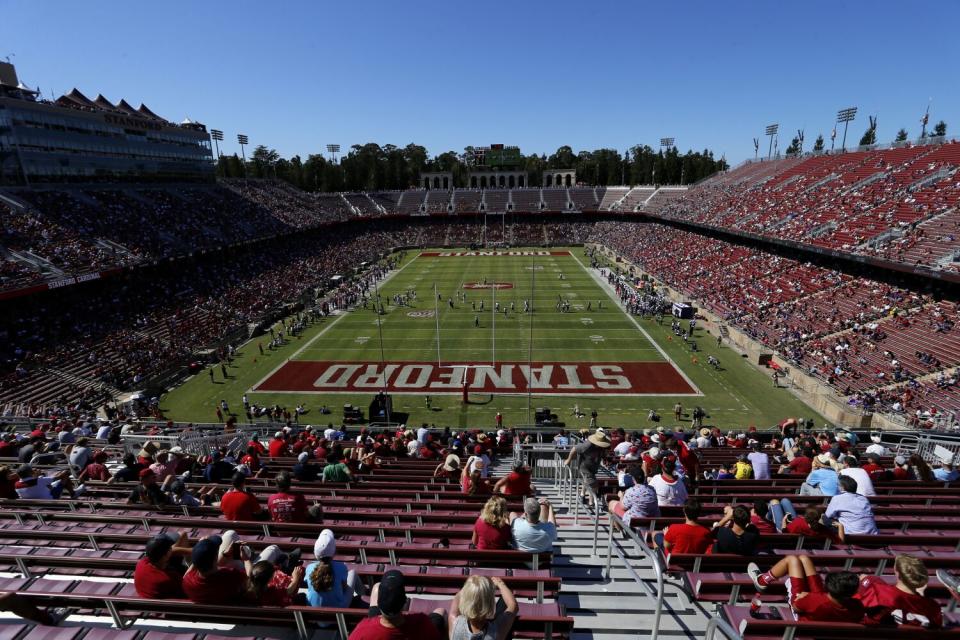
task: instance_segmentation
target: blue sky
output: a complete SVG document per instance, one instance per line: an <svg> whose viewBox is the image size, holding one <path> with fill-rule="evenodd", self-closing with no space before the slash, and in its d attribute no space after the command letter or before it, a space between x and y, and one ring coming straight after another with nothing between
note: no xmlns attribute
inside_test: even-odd
<svg viewBox="0 0 960 640"><path fill-rule="evenodd" d="M92 97L100 92L113 101L143 102L167 119L191 118L225 131L227 152L236 151L235 134L246 133L252 145L265 144L288 156L320 151L326 143L424 144L432 154L496 142L519 145L524 152L551 152L564 143L577 150L612 147L623 150L638 142L655 146L662 136L674 136L681 150L710 148L735 163L753 155L752 139L773 121L781 124L780 148L785 149L794 130L806 127L808 148L820 131L828 136L837 109L856 104L861 110L847 137L859 140L870 114L879 116L878 140L891 141L901 125L917 136L920 117L932 97L931 120L946 119L952 134L960 133L960 86L958 82L960 3L951 0L900 2L692 2L487 0L483 2L398 0L125 2L97 1L0 0L0 59L11 53L22 81L58 95L75 86Z"/></svg>

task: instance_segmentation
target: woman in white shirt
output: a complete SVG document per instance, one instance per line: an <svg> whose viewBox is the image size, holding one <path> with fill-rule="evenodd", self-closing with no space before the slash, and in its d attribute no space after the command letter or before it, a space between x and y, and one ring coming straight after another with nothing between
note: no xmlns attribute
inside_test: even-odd
<svg viewBox="0 0 960 640"><path fill-rule="evenodd" d="M688 494L682 479L675 477L676 460L672 457L667 457L661 463L661 473L649 479L648 483L656 492L659 506L682 506L687 499Z"/></svg>

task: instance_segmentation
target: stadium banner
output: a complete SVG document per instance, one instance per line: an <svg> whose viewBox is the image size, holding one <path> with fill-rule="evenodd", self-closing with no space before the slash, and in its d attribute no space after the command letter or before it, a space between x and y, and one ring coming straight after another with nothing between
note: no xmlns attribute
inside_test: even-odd
<svg viewBox="0 0 960 640"><path fill-rule="evenodd" d="M251 390L255 392L321 393L373 393L385 388L391 393L428 394L460 394L466 381L469 391L477 393L506 394L526 393L530 390L539 395L700 395L670 362L538 362L458 363L443 364L406 361L385 363L293 360L286 363Z"/></svg>
<svg viewBox="0 0 960 640"><path fill-rule="evenodd" d="M418 257L522 257L528 257L535 256L539 257L556 256L570 256L570 251L548 251L544 250L530 251L507 251L465 251L421 252Z"/></svg>

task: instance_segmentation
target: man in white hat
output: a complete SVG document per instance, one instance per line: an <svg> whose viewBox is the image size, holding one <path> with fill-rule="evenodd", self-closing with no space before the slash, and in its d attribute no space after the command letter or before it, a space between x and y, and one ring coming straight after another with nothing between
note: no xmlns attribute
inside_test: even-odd
<svg viewBox="0 0 960 640"><path fill-rule="evenodd" d="M580 475L584 484L595 493L599 487L596 476L605 451L612 445L606 435L601 432L595 432L589 436L581 443L572 448L565 462L569 466L574 467Z"/></svg>
<svg viewBox="0 0 960 640"><path fill-rule="evenodd" d="M940 457L941 467L937 469L933 472L936 479L943 482L954 482L960 479L960 471L954 468L953 461L953 456L944 454Z"/></svg>
<svg viewBox="0 0 960 640"><path fill-rule="evenodd" d="M872 444L867 447L865 451L866 454L874 454L882 457L891 454L888 448L881 444L881 435L878 433L873 433L870 437Z"/></svg>
<svg viewBox="0 0 960 640"><path fill-rule="evenodd" d="M817 456L813 459L812 470L800 487L800 495L827 496L833 496L839 494L839 484L838 475L832 466L832 459L829 455L824 453Z"/></svg>

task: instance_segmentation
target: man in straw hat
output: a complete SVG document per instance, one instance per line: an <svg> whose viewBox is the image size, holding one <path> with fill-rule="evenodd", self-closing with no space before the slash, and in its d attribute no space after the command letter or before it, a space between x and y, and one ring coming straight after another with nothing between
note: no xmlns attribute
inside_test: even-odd
<svg viewBox="0 0 960 640"><path fill-rule="evenodd" d="M612 445L604 432L598 430L589 436L576 446L572 448L565 462L569 466L574 467L580 475L584 485L588 487L595 493L599 487L596 476L605 451Z"/></svg>

